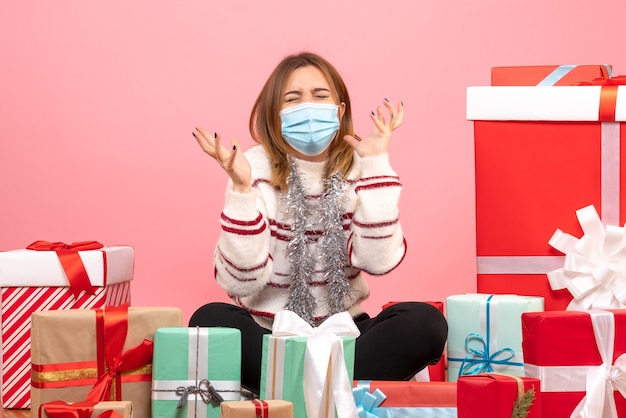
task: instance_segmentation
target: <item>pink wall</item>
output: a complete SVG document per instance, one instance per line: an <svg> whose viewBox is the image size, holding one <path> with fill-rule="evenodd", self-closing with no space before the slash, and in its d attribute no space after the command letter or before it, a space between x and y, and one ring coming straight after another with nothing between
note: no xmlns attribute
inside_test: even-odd
<svg viewBox="0 0 626 418"><path fill-rule="evenodd" d="M394 137L391 147L392 161L404 184L401 212L410 250L404 264L387 277L371 278L372 296L365 306L373 314L388 300L443 300L450 294L475 290L475 249L472 123L465 120L465 87L488 84L490 67L500 65L611 63L618 74L626 72L626 60L621 43L626 37L623 19L626 3L620 1L544 0L419 1L331 1L301 2L278 0L263 2L190 0L181 2L157 0L92 2L63 0L51 2L4 1L0 9L0 250L22 248L35 240L66 241L97 240L108 245L128 244L137 250L132 302L136 306L180 306L187 320L195 308L208 301L227 300L213 280L212 251L216 239L226 176L199 148L190 134L196 124L252 144L246 127L250 108L268 73L283 56L306 48L323 54L340 69L351 91L358 133L370 130L367 114L386 97L406 104L405 124Z"/></svg>

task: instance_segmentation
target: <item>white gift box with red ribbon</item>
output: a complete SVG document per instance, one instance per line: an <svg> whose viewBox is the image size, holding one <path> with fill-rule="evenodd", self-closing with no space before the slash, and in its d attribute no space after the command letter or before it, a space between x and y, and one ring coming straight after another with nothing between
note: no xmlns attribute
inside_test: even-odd
<svg viewBox="0 0 626 418"><path fill-rule="evenodd" d="M67 273L55 250L45 251L22 249L0 252L0 298L1 319L0 331L2 360L1 377L1 399L3 408L28 408L30 404L30 317L32 312L46 310L87 309L131 302L130 286L134 273L134 249L129 246L102 246L102 248L77 252L92 287L90 292L84 291L77 292L71 288Z"/></svg>

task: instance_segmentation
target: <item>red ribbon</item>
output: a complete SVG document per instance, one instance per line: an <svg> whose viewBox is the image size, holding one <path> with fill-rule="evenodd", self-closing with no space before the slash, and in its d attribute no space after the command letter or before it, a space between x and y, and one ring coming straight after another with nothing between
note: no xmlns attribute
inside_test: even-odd
<svg viewBox="0 0 626 418"><path fill-rule="evenodd" d="M594 79L590 82L581 82L577 84L582 86L589 85L598 85L602 86L600 100L599 116L599 121L605 122L606 121L615 121L615 116L617 96L617 87L620 85L626 85L626 75L620 75L608 79L602 78L598 78Z"/></svg>
<svg viewBox="0 0 626 418"><path fill-rule="evenodd" d="M253 402L255 406L255 410L256 418L268 418L269 416L269 407L268 403L262 400L257 399L253 399L252 402Z"/></svg>
<svg viewBox="0 0 626 418"><path fill-rule="evenodd" d="M89 278L83 263L77 251L94 250L103 248L103 244L96 241L85 241L68 244L60 242L36 241L28 246L27 249L41 251L55 251L59 259L70 284L70 288L76 300L81 291L85 291L86 293L91 295L95 294L97 287L91 285Z"/></svg>
<svg viewBox="0 0 626 418"><path fill-rule="evenodd" d="M128 329L128 303L116 307L108 306L103 309L95 309L96 315L98 379L84 400L95 403L107 400L122 400L121 374L139 368L151 362L153 354L153 345L152 341L145 339L142 343L123 352L123 348Z"/></svg>
<svg viewBox="0 0 626 418"><path fill-rule="evenodd" d="M95 403L91 402L78 402L70 404L60 400L46 403L41 405L39 409L39 418L43 418L43 411L45 410L49 418L90 418L94 410ZM123 418L120 414L113 410L107 410L96 416L99 418Z"/></svg>

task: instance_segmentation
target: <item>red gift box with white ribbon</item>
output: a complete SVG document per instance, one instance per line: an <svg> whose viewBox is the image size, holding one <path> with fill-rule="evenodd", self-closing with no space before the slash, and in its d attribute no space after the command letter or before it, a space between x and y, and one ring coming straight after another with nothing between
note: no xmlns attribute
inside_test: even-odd
<svg viewBox="0 0 626 418"><path fill-rule="evenodd" d="M38 241L30 245L30 249L22 249L0 252L0 306L2 318L0 329L2 337L2 368L1 372L2 404L4 408L28 408L30 404L30 336L31 314L36 311L95 308L130 303L130 286L134 271L134 249L129 246L106 246L94 241L89 241L67 244L56 242Z"/></svg>
<svg viewBox="0 0 626 418"><path fill-rule="evenodd" d="M562 311L530 312L522 314L523 346L526 376L541 379L541 394L542 416L553 418L579 417L578 412L585 410L588 417L616 418L626 416L626 322L626 310L614 310Z"/></svg>
<svg viewBox="0 0 626 418"><path fill-rule="evenodd" d="M558 227L580 237L582 232L575 214L578 209L591 205L597 208L604 225L623 225L626 220L626 193L618 185L626 180L626 171L620 161L626 159L626 146L621 144L626 136L626 85L626 77L619 77L576 86L502 86L468 87L467 92L467 119L474 121L476 194L477 288L478 293L544 296L546 310L564 310L573 297L566 289L554 290L550 286L546 273L564 266L564 255L547 243Z"/></svg>

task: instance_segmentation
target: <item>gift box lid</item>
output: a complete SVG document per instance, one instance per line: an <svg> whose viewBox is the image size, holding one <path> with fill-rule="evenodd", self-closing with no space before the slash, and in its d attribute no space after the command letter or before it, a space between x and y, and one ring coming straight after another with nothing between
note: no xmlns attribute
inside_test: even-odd
<svg viewBox="0 0 626 418"><path fill-rule="evenodd" d="M534 86L475 86L467 88L466 103L466 119L471 120L489 120L550 121L598 121L600 105L602 86L554 86L550 87ZM626 86L617 86L617 95L615 103L615 121L626 121Z"/></svg>
<svg viewBox="0 0 626 418"><path fill-rule="evenodd" d="M514 85L519 86L530 86L541 85L545 86L558 85L574 85L582 81L590 81L596 78L601 78L606 79L612 77L612 66L605 64L576 64L572 65L535 65L513 66L497 66L491 68L491 85L494 86Z"/></svg>
<svg viewBox="0 0 626 418"><path fill-rule="evenodd" d="M69 283L63 268L55 251L41 251L25 249L20 249L0 252L0 287L68 287ZM129 246L106 246L101 249L84 251L78 251L92 286L103 286L132 280L134 273L134 248Z"/></svg>

